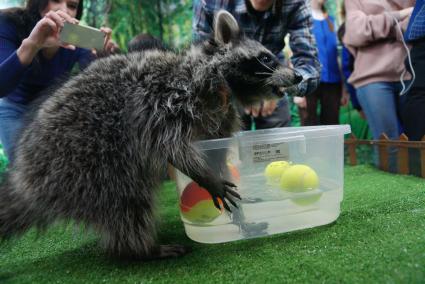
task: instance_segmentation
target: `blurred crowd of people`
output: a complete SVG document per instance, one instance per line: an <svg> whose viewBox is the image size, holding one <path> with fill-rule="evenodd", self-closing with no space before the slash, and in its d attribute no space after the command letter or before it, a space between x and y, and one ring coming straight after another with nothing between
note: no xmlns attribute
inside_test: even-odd
<svg viewBox="0 0 425 284"><path fill-rule="evenodd" d="M225 9L234 15L245 35L261 42L304 79L300 84L286 91L287 95L280 101L265 101L261 104L240 110L245 129L281 127L291 126L289 104L292 96L298 108L302 126L338 124L341 105L351 104L369 124L373 139L378 139L383 132L391 139L397 139L402 132L406 133L410 140L421 140L425 133L425 82L422 78L425 58L425 23L424 0L345 0L342 11L343 24L339 24L326 10L326 0L251 0L217 1L193 0L193 38L195 42L206 39L210 36L214 13L220 9ZM83 70L97 55L87 50L61 44L58 39L58 34L64 22L78 23L82 13L83 0L59 0L55 1L29 0L25 8L16 8L0 11L0 140L8 156L12 157L16 134L23 125L23 118L30 103L58 79L69 73L77 62ZM129 51L136 51L140 45L152 45L156 48L165 49L161 42L149 35L138 35L129 44ZM102 28L105 35L105 53L118 52L118 47L111 39L111 28ZM289 44L292 54L291 58L284 59L285 35L289 35ZM391 149L391 154L394 159L396 149Z"/></svg>

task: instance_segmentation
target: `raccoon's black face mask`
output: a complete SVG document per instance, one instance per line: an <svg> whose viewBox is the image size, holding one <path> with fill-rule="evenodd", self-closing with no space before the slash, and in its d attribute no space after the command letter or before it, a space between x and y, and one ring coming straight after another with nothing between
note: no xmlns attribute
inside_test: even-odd
<svg viewBox="0 0 425 284"><path fill-rule="evenodd" d="M283 96L284 89L299 83L303 79L295 71L282 65L274 54L257 41L249 39L243 36L236 21L230 13L223 11L219 11L215 17L214 30L214 37L215 43L218 47L218 51L222 57L221 62L221 71L225 78L231 90L232 95L243 105L250 105L259 103L262 99L276 99Z"/></svg>

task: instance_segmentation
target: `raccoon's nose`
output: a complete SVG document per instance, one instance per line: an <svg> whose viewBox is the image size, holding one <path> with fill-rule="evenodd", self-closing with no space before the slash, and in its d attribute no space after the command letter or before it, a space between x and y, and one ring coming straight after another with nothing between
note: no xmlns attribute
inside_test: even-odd
<svg viewBox="0 0 425 284"><path fill-rule="evenodd" d="M303 81L303 76L297 72L295 70L294 75L294 82L292 83L297 84Z"/></svg>

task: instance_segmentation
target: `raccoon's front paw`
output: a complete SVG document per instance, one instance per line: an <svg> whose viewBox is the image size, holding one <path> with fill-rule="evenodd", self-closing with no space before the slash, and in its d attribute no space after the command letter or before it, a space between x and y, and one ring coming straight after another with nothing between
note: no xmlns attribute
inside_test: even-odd
<svg viewBox="0 0 425 284"><path fill-rule="evenodd" d="M207 186L206 187L206 188L211 195L215 206L219 209L221 209L219 199L222 203L224 207L227 211L231 212L230 206L229 206L227 202L231 204L236 208L238 207L237 206L234 200L236 198L241 199L240 195L233 189L237 186L232 183L225 180L218 180L218 181L214 183Z"/></svg>

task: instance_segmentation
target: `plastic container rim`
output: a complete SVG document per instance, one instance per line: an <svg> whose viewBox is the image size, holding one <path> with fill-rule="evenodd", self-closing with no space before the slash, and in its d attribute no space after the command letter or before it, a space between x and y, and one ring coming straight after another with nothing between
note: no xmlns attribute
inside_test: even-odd
<svg viewBox="0 0 425 284"><path fill-rule="evenodd" d="M344 125L309 126L303 127L292 127L276 128L252 131L243 131L236 133L233 137L217 139L205 140L194 142L194 145L200 150L211 150L215 149L228 148L232 142L234 143L237 139L244 146L262 143L276 143L290 141L297 141L307 139L332 136L344 135L352 132L350 125L346 124Z"/></svg>

